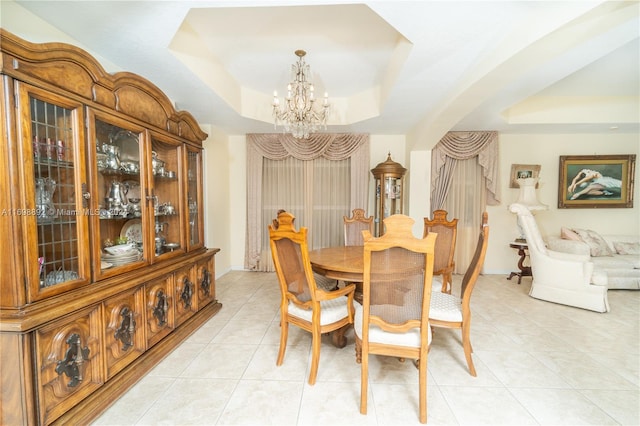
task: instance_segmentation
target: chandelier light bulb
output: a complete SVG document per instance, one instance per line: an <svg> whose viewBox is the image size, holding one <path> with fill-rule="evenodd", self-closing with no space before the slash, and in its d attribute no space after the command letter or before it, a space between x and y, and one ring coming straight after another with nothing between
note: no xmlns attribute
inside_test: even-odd
<svg viewBox="0 0 640 426"><path fill-rule="evenodd" d="M316 132L321 126L325 129L329 111L328 93L325 91L323 103L319 109L315 107L314 85L308 80L311 74L309 65L305 64L304 57L307 53L303 50L296 50L295 53L299 60L291 66L292 80L287 86L287 95L281 107L277 94L274 90L273 112L275 129L279 125L283 126L285 132L289 132L296 138L308 138L311 133Z"/></svg>

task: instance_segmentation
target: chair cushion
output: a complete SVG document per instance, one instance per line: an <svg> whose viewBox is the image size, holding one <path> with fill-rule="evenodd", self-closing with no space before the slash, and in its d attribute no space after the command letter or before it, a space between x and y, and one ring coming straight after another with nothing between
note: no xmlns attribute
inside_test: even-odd
<svg viewBox="0 0 640 426"><path fill-rule="evenodd" d="M320 325L327 325L338 321L348 316L347 299L346 297L340 297L340 298L323 301L320 302L320 308L321 312L320 321ZM290 301L288 307L288 314L309 322L312 322L312 309L306 310L299 307Z"/></svg>
<svg viewBox="0 0 640 426"><path fill-rule="evenodd" d="M430 311L429 315L430 319L443 321L456 322L462 322L463 318L462 317L461 300L459 296L438 292L432 292L430 306Z"/></svg>
<svg viewBox="0 0 640 426"><path fill-rule="evenodd" d="M441 292L442 290L442 285L443 277L441 276L433 276L432 283L432 293L435 292Z"/></svg>
<svg viewBox="0 0 640 426"><path fill-rule="evenodd" d="M414 329L406 333L394 333L385 331L375 325L370 325L369 332L369 342L408 347L420 347L420 333L418 329ZM358 338L362 339L363 306L358 303L355 304L354 330ZM430 327L428 327L428 344L430 344L432 336ZM399 308L396 306L390 306L385 309Z"/></svg>

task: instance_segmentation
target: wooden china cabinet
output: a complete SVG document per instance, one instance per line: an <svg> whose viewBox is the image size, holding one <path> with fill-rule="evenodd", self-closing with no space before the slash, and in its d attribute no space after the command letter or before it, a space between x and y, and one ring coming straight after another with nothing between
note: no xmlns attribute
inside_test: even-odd
<svg viewBox="0 0 640 426"><path fill-rule="evenodd" d="M124 72L109 75L93 57L77 47L60 43L32 44L0 28L0 44L2 67L0 100L2 143L0 147L0 232L4 240L0 247L0 425L86 424L93 419L222 306L215 296L215 255L220 249L206 249L203 235L202 142L207 136L189 113L176 111L167 97L158 88L140 76Z"/></svg>

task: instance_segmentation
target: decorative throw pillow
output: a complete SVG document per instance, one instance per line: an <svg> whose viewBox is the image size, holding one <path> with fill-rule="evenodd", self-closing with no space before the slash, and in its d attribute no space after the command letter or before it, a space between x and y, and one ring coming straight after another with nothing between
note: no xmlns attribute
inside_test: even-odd
<svg viewBox="0 0 640 426"><path fill-rule="evenodd" d="M640 254L640 242L613 242L613 245L617 253L624 255L630 254L635 255Z"/></svg>
<svg viewBox="0 0 640 426"><path fill-rule="evenodd" d="M578 241L583 241L577 233L570 229L565 227L561 227L561 239L571 240Z"/></svg>
<svg viewBox="0 0 640 426"><path fill-rule="evenodd" d="M614 253L612 251L609 247L606 241L596 232L591 230L577 229L572 230L579 235L582 241L586 243L589 246L591 255L592 257L609 256L613 256Z"/></svg>

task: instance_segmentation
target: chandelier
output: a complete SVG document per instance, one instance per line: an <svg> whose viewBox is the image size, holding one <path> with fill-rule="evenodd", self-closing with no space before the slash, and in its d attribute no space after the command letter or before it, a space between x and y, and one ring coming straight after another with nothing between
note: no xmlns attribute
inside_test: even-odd
<svg viewBox="0 0 640 426"><path fill-rule="evenodd" d="M321 125L325 130L329 110L328 95L325 91L321 109L315 108L314 85L307 79L310 75L310 68L303 59L306 54L305 50L296 50L295 53L299 59L291 68L292 72L292 80L287 87L287 94L282 108L276 91L274 91L273 108L273 114L275 121L274 126L283 125L286 132L290 132L293 137L309 139L310 133L316 132Z"/></svg>

